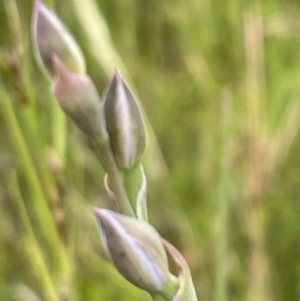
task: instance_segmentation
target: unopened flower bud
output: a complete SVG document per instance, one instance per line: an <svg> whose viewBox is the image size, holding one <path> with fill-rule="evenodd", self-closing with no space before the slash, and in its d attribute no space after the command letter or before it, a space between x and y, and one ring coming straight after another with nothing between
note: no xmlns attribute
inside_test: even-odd
<svg viewBox="0 0 300 301"><path fill-rule="evenodd" d="M137 103L132 93L118 72L115 73L107 89L104 102L104 106L107 129L109 134L112 151L119 168L129 169L138 163L145 148L145 132L142 117Z"/></svg>
<svg viewBox="0 0 300 301"><path fill-rule="evenodd" d="M35 53L39 62L49 74L53 77L55 73L52 58L54 54L58 55L67 67L70 70L75 73L81 74L85 73L85 62L81 51L78 45L66 27L54 13L40 0L35 1L33 16L33 38L35 49Z"/></svg>
<svg viewBox="0 0 300 301"><path fill-rule="evenodd" d="M70 72L58 56L55 55L52 60L55 72L55 78L53 86L53 92L61 107L69 117L71 117L78 127L90 138L96 141L102 141L103 139L107 139L107 135L104 114L98 93L95 86L89 76L85 75L78 75Z"/></svg>
<svg viewBox="0 0 300 301"><path fill-rule="evenodd" d="M168 279L168 262L166 252L158 233L151 225L143 221L139 220L104 209L96 209L94 211L100 226L104 244L114 264L120 273L129 281L138 287L152 293L158 292L161 290Z"/></svg>

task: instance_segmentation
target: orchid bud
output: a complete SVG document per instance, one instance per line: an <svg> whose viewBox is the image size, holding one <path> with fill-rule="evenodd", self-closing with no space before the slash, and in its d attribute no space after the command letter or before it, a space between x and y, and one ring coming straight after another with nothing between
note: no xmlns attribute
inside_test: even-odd
<svg viewBox="0 0 300 301"><path fill-rule="evenodd" d="M71 117L78 127L90 138L96 141L100 142L108 139L103 111L99 96L95 86L89 76L85 75L78 75L70 72L58 56L55 55L52 60L55 73L55 80L52 88L53 92L61 107L69 117Z"/></svg>
<svg viewBox="0 0 300 301"><path fill-rule="evenodd" d="M104 101L104 108L107 128L110 139L111 146L118 168L129 169L138 163L145 148L145 132L142 117L137 103L133 95L119 73L116 71L107 89Z"/></svg>
<svg viewBox="0 0 300 301"><path fill-rule="evenodd" d="M167 255L159 235L155 229L149 224L143 221L139 220L104 209L99 209L95 208L94 211L99 223L101 230L103 242L114 264L118 270L125 278L136 286L151 293L159 292L164 286L167 281L169 276Z"/></svg>
<svg viewBox="0 0 300 301"><path fill-rule="evenodd" d="M85 62L81 51L78 45L66 27L54 13L40 0L35 1L33 16L33 38L36 56L38 61L46 72L50 74L52 78L55 73L52 58L54 54L58 55L70 71L80 74L85 74Z"/></svg>

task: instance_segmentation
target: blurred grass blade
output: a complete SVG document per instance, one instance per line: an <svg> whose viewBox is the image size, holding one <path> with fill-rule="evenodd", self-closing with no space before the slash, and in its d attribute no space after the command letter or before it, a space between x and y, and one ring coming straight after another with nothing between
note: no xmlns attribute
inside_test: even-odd
<svg viewBox="0 0 300 301"><path fill-rule="evenodd" d="M288 154L295 140L300 127L300 108L299 99L293 99L290 103L285 112L281 122L278 127L278 129L273 138L271 148L271 161L273 168L281 166L285 161Z"/></svg>
<svg viewBox="0 0 300 301"><path fill-rule="evenodd" d="M37 124L36 111L36 99L34 87L32 83L31 72L32 64L30 52L29 41L24 36L23 30L17 4L15 0L8 0L4 2L11 35L13 41L16 46L17 52L21 59L21 67L20 69L22 77L24 91L26 92L30 105L25 115L26 121L30 126L33 133L35 134L39 133L39 127ZM52 142L62 163L65 161L66 149L66 119L55 100L51 101L52 127ZM36 141L40 140L42 135L36 135Z"/></svg>
<svg viewBox="0 0 300 301"><path fill-rule="evenodd" d="M32 268L36 274L36 278L39 279L39 283L45 296L47 301L60 301L56 294L49 270L47 266L40 247L38 243L30 221L28 215L20 190L16 172L12 172L7 178L8 189L12 198L15 202L17 206L21 223L24 228L25 235L23 239L28 256L30 260L30 264Z"/></svg>
<svg viewBox="0 0 300 301"><path fill-rule="evenodd" d="M128 78L128 74L126 69L122 61L113 45L106 22L104 18L100 12L96 4L93 0L87 0L83 1L79 0L72 0L78 17L81 24L80 24L87 35L86 37L89 44L89 48L93 57L98 61L107 76L111 76L115 67L119 69L126 79Z"/></svg>
<svg viewBox="0 0 300 301"><path fill-rule="evenodd" d="M48 204L43 192L40 181L31 157L21 129L12 105L12 101L4 88L0 86L0 93L2 108L2 113L12 137L15 150L19 157L20 163L32 195L31 200L39 226L51 250L51 254L55 260L59 271L69 277L70 273L70 269L66 253L55 225L54 219L48 206Z"/></svg>
<svg viewBox="0 0 300 301"><path fill-rule="evenodd" d="M229 165L229 153L230 131L230 123L232 112L231 94L228 89L224 88L221 98L220 105L220 127L219 132L220 134L218 146L218 156L219 160L218 165L218 170L219 174L216 194L217 206L215 220L216 229L214 249L216 258L215 269L215 288L214 301L224 301L228 300L227 294L228 286L228 267L227 269L228 261L228 243L229 235L228 231L229 225L228 226L229 204L229 187L228 183L230 178Z"/></svg>

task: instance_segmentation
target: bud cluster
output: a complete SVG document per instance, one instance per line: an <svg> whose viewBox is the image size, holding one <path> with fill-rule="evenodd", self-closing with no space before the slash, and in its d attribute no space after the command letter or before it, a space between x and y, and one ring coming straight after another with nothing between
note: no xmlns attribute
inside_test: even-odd
<svg viewBox="0 0 300 301"><path fill-rule="evenodd" d="M104 248L121 275L137 287L147 291L151 294L154 300L182 301L186 300L193 301L197 300L188 267L181 254L171 245L162 239L156 230L148 223L147 202L146 196L147 188L146 177L140 160L145 148L146 138L143 120L138 104L132 92L118 71L115 72L107 88L102 101L92 80L85 72L85 60L78 45L66 27L52 11L40 0L36 0L34 5L33 22L33 39L36 57L42 69L48 74L52 81L52 90L61 108L82 132L98 157L106 173L104 181L106 190L111 201L111 210L94 208L94 213L98 222ZM169 270L168 257L178 265L181 274L176 278Z"/></svg>

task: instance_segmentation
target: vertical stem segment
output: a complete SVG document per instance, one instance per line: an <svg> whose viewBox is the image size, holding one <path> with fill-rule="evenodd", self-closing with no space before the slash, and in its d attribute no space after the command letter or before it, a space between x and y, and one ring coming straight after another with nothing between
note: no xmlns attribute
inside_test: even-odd
<svg viewBox="0 0 300 301"><path fill-rule="evenodd" d="M67 145L66 140L67 142L66 131L66 118L64 113L59 106L56 100L51 102L52 106L52 142L55 149L62 164L64 165L65 161L66 149Z"/></svg>
<svg viewBox="0 0 300 301"><path fill-rule="evenodd" d="M70 267L66 252L55 225L54 219L48 205L47 200L42 189L38 174L37 173L24 138L21 128L14 111L11 101L8 96L4 88L0 90L0 94L2 99L3 115L5 118L14 139L14 146L20 158L20 162L25 176L28 182L28 184L32 193L32 205L35 211L39 226L44 237L47 241L48 245L51 250L51 254L54 258L58 270L68 277L70 276Z"/></svg>
<svg viewBox="0 0 300 301"><path fill-rule="evenodd" d="M215 236L215 254L216 258L215 281L216 286L214 300L217 301L227 301L227 264L226 260L228 249L228 201L227 180L229 176L228 163L228 155L227 146L229 138L229 125L230 95L228 95L228 91L224 91L221 107L221 116L219 145L218 150L219 148L219 176L217 188L217 207L216 218L217 230Z"/></svg>
<svg viewBox="0 0 300 301"><path fill-rule="evenodd" d="M39 278L39 282L48 301L59 301L53 282L41 250L37 240L28 216L27 210L25 206L23 198L21 194L18 181L17 176L14 171L10 176L8 182L10 193L17 205L19 212L20 219L24 228L25 234L25 238L24 243L27 248L28 254L31 260L34 271L36 272Z"/></svg>
<svg viewBox="0 0 300 301"><path fill-rule="evenodd" d="M112 153L111 150L108 139L107 140L97 141L91 141L94 151L102 165L105 171L107 172L109 180L109 185L111 189L114 193L118 202L120 213L130 216L135 216L134 212L129 201L127 194L122 182L121 177Z"/></svg>

